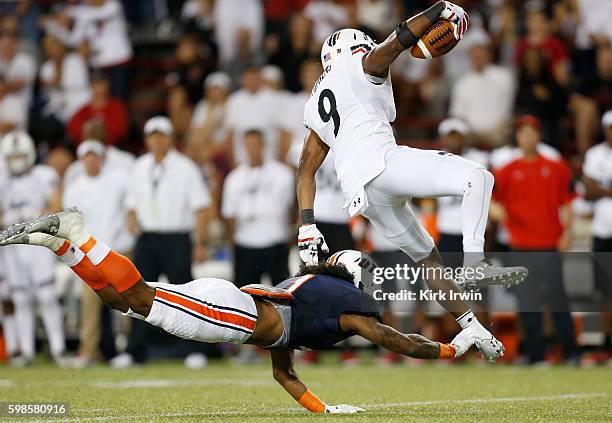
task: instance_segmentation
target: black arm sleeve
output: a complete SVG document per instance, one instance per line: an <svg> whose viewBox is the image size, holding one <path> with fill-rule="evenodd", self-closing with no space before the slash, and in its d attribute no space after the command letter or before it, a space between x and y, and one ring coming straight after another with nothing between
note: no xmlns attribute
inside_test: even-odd
<svg viewBox="0 0 612 423"><path fill-rule="evenodd" d="M415 36L410 29L408 24L410 20L399 23L395 30L396 37L402 46L406 49L411 47L418 42L419 37ZM439 1L420 14L426 17L432 24L437 21L445 7L444 1Z"/></svg>

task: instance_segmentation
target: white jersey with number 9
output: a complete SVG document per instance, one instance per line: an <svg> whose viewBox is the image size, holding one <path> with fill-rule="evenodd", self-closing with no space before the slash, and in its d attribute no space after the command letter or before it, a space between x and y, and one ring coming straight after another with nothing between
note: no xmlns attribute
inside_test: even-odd
<svg viewBox="0 0 612 423"><path fill-rule="evenodd" d="M345 208L356 193L370 181L381 173L385 167L385 154L388 149L397 147L390 122L394 121L396 112L390 76L376 84L372 82L372 78L364 73L362 65L362 58L371 48L365 44L351 47L334 59L333 66L328 67L315 86L304 110L304 124L317 133L321 140L331 148L335 155L335 166L345 199Z"/></svg>

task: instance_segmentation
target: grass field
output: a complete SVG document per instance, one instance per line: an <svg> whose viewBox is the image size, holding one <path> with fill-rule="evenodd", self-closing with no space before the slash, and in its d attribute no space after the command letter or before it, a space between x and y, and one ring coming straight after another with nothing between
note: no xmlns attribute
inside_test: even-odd
<svg viewBox="0 0 612 423"><path fill-rule="evenodd" d="M333 364L297 369L301 377L320 398L331 404L344 403L366 407L367 413L350 416L312 415L302 410L272 379L267 363L248 367L237 367L222 363L213 363L206 369L195 371L185 369L179 362L155 364L126 371L115 371L103 366L85 370L61 370L47 364L38 364L26 369L0 368L0 401L64 401L69 403L70 413L68 417L49 420L54 422L83 421L155 421L171 419L183 421L302 421L320 419L327 421L344 420L387 422L397 421L492 422L587 422L612 421L612 368L579 369L563 367L536 369L500 365L479 367L468 365L445 367L428 365L416 368L405 366L386 368L365 365L357 368L342 368Z"/></svg>

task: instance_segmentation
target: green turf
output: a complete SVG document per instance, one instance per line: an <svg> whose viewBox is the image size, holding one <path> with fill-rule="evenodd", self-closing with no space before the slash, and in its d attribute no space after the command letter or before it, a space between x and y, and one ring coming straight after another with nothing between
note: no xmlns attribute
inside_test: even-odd
<svg viewBox="0 0 612 423"><path fill-rule="evenodd" d="M563 367L535 369L499 365L479 367L470 365L378 368L370 365L353 368L341 368L332 363L316 367L298 368L301 377L310 388L325 401L332 404L345 403L364 407L368 412L355 416L312 415L299 409L293 401L272 379L267 364L238 367L223 363L214 363L204 370L192 371L186 369L179 363L162 363L124 371L115 371L103 366L85 370L62 370L42 363L26 369L0 368L0 401L67 401L71 407L69 416L58 421L104 421L109 420L148 421L174 419L184 421L228 420L233 421L302 421L313 419L388 422L395 421L494 422L543 421L547 422L612 421L612 368L579 369Z"/></svg>

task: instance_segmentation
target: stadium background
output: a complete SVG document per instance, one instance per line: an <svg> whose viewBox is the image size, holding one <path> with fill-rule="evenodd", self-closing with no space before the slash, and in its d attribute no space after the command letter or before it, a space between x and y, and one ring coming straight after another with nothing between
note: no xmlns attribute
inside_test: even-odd
<svg viewBox="0 0 612 423"><path fill-rule="evenodd" d="M196 163L212 198L206 217L208 229L207 251L194 262L193 275L233 278L232 247L221 216L224 178L241 160L235 146L245 130L260 129L277 160L294 165L288 150L299 141L300 113L289 113L303 100L301 71L315 68L322 40L335 29L356 26L381 41L399 22L428 5L428 1L357 0L353 1L163 0L89 1L3 1L0 6L2 84L9 82L11 42L18 48L26 86L9 100L4 90L0 105L0 131L27 129L36 143L39 162L54 168L66 188L66 177L82 139L96 139L135 156L144 155L143 125L151 116L167 115L173 124L176 147ZM572 251L589 251L591 244L590 219L593 206L584 199L581 171L585 151L605 138L600 121L603 112L612 109L612 25L612 5L607 0L523 1L490 0L486 1L457 1L470 12L471 26L467 36L451 54L439 60L419 61L404 54L392 69L398 117L394 125L399 143L424 148L441 148L437 125L449 116L461 117L470 129L466 139L473 147L483 151L491 167L496 148L513 156L515 119L524 114L536 115L541 123L543 142L557 149L572 171L573 208L576 214ZM100 341L95 355L60 363L82 366L108 361L125 347L130 336L129 323L105 310L100 320ZM74 351L79 344L81 286L69 277L69 271L59 264L52 275L62 304L68 350ZM606 338L598 315L573 314L581 356L564 357L574 364L604 363L611 356L601 348ZM432 314L415 313L400 307L390 309L390 317L404 330L417 329L437 338L451 336L434 305ZM565 264L564 286L571 298L592 295L594 283L589 259L580 255L578 259ZM506 361L525 362L518 349L521 341L516 313L508 312L492 316L510 346ZM490 61L494 67L492 80L482 80L477 89L460 88L476 60ZM197 352L213 357L238 357L238 362L258 360L258 353L246 353L224 345L204 347ZM349 222L356 244L363 249L377 249L380 243L361 220ZM167 348L175 342L150 338L150 357L186 357L185 347ZM548 320L541 335L548 341L547 363L564 360ZM428 200L414 203L427 227L436 234L435 202ZM294 219L285 243L291 250L288 261L290 270L297 268ZM47 350L44 331L37 325L38 351ZM353 349L342 347L346 363L357 363ZM50 209L61 207L61 190L49 202ZM245 87L255 93L251 102L241 100ZM380 351L380 364L399 362ZM92 15L97 26L77 31ZM499 250L494 229L488 249ZM118 219L128 212L119 206L115 211ZM498 293L502 300L513 304L507 293ZM247 119L252 127L246 128L240 122ZM190 364L199 367L202 356ZM471 53L480 48L479 60Z"/></svg>

